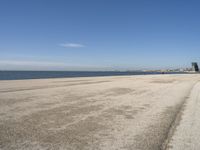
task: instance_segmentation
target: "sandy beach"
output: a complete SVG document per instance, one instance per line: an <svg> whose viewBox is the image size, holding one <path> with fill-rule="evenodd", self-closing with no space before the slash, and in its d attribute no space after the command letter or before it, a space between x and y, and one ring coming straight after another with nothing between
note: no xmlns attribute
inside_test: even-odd
<svg viewBox="0 0 200 150"><path fill-rule="evenodd" d="M172 75L146 75L128 76L96 77L74 78L46 79L24 80L0 81L0 149L5 150L19 150L23 149L36 150L40 149L73 150L138 150L183 149L200 149L199 139L200 135L198 131L200 124L200 100L199 96L200 90L200 76L196 74Z"/></svg>

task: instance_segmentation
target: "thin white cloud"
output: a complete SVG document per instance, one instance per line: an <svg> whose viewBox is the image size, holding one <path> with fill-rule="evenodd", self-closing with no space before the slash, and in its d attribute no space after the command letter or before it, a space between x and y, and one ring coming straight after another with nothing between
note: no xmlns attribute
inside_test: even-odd
<svg viewBox="0 0 200 150"><path fill-rule="evenodd" d="M0 60L0 70L62 70L66 68L68 66L64 63L60 62L54 62L38 61L27 61L11 60Z"/></svg>
<svg viewBox="0 0 200 150"><path fill-rule="evenodd" d="M81 48L85 47L85 45L77 43L64 43L60 44L61 47L68 48Z"/></svg>
<svg viewBox="0 0 200 150"><path fill-rule="evenodd" d="M50 70L59 71L92 71L105 70L109 70L109 68L105 67L91 65L73 64L61 62L49 61L38 61L16 60L0 60L0 71L3 70L22 70L31 71L35 70L40 71L52 71Z"/></svg>
<svg viewBox="0 0 200 150"><path fill-rule="evenodd" d="M31 66L29 65L36 66L63 66L66 64L59 62L53 62L39 61L21 61L7 60L2 60L1 62L0 60L0 65L16 65Z"/></svg>

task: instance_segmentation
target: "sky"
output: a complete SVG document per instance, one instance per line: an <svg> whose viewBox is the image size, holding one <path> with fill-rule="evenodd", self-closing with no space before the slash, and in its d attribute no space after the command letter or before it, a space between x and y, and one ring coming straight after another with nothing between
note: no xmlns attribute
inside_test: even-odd
<svg viewBox="0 0 200 150"><path fill-rule="evenodd" d="M152 69L168 69L190 67L192 61L200 62L200 1L196 0L0 0L0 70L129 70Z"/></svg>

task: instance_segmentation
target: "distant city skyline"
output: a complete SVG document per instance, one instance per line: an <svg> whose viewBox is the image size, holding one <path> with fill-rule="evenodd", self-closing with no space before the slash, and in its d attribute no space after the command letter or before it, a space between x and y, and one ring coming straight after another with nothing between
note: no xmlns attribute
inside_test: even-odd
<svg viewBox="0 0 200 150"><path fill-rule="evenodd" d="M51 0L32 0L28 1L24 0L0 0L0 70L78 70L83 71L116 70L173 69L191 67L191 62L200 62L200 22L199 18L200 14L200 1L172 0L165 1L157 0L124 0Z"/></svg>

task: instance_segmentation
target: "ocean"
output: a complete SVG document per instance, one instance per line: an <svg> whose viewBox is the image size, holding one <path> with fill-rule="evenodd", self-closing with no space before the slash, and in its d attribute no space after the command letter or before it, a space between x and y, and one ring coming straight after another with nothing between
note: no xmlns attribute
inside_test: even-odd
<svg viewBox="0 0 200 150"><path fill-rule="evenodd" d="M157 74L161 74L161 72L151 72L133 71L127 71L122 72L118 71L0 71L0 80L15 80L32 79L36 79L55 78L64 78L83 77L88 77L107 76L114 76L131 75L144 75ZM166 73L169 74L184 74L181 72L169 72L171 73Z"/></svg>

